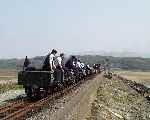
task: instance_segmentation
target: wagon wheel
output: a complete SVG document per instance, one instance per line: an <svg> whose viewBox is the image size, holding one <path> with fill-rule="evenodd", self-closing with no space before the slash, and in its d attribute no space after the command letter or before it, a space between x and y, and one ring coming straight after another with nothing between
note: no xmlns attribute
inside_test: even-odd
<svg viewBox="0 0 150 120"><path fill-rule="evenodd" d="M45 88L40 95L39 98L43 98L47 97L48 93L48 88Z"/></svg>
<svg viewBox="0 0 150 120"><path fill-rule="evenodd" d="M31 99L32 97L32 91L31 87L25 87L25 92L28 98Z"/></svg>

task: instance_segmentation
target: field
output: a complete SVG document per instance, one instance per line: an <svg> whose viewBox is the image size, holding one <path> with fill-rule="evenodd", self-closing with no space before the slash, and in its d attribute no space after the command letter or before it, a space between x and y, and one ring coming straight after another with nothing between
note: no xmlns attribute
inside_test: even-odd
<svg viewBox="0 0 150 120"><path fill-rule="evenodd" d="M19 86L15 83L17 83L17 71L15 70L4 69L0 69L0 94L5 92L9 90L14 90L22 88L22 86Z"/></svg>
<svg viewBox="0 0 150 120"><path fill-rule="evenodd" d="M17 71L13 69L14 70L6 69L0 69L0 80L16 80L17 78Z"/></svg>
<svg viewBox="0 0 150 120"><path fill-rule="evenodd" d="M132 80L143 84L150 87L150 71L145 72L141 71L130 71L118 70L120 71L115 71L116 73L130 80Z"/></svg>

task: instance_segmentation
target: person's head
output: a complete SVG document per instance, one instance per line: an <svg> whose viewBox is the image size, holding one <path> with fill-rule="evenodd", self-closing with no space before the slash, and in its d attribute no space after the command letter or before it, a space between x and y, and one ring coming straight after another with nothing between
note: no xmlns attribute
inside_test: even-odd
<svg viewBox="0 0 150 120"><path fill-rule="evenodd" d="M76 56L73 56L71 57L73 61L77 61L77 60Z"/></svg>
<svg viewBox="0 0 150 120"><path fill-rule="evenodd" d="M61 53L60 56L61 57L63 58L64 57L64 53Z"/></svg>
<svg viewBox="0 0 150 120"><path fill-rule="evenodd" d="M53 55L57 54L57 52L54 48L51 53L51 54L55 54Z"/></svg>
<svg viewBox="0 0 150 120"><path fill-rule="evenodd" d="M71 56L72 59L76 59L76 57L75 56Z"/></svg>

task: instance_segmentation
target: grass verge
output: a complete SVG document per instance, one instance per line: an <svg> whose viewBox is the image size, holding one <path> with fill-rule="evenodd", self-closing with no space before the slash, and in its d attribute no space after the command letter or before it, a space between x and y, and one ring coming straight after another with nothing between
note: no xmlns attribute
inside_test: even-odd
<svg viewBox="0 0 150 120"><path fill-rule="evenodd" d="M23 86L15 84L0 84L0 94L1 94L10 90L14 90L23 89Z"/></svg>

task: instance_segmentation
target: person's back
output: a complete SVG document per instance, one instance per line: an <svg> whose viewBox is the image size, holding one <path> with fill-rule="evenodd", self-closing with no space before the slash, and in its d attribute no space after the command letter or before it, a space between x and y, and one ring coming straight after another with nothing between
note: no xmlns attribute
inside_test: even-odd
<svg viewBox="0 0 150 120"><path fill-rule="evenodd" d="M73 67L73 61L74 60L70 59L65 63L65 67L68 69L72 69Z"/></svg>
<svg viewBox="0 0 150 120"><path fill-rule="evenodd" d="M27 66L31 63L27 57L27 55L24 62L24 67L29 67Z"/></svg>
<svg viewBox="0 0 150 120"><path fill-rule="evenodd" d="M76 65L75 66L77 59L75 56L71 56L71 58L65 63L65 67L68 69L74 69Z"/></svg>
<svg viewBox="0 0 150 120"><path fill-rule="evenodd" d="M23 69L24 71L27 67L28 69L28 67L31 63L29 59L26 57L28 56L26 56L23 67Z"/></svg>
<svg viewBox="0 0 150 120"><path fill-rule="evenodd" d="M48 54L45 59L43 65L43 70L48 70L49 69L48 66L50 66L49 61L50 54Z"/></svg>

